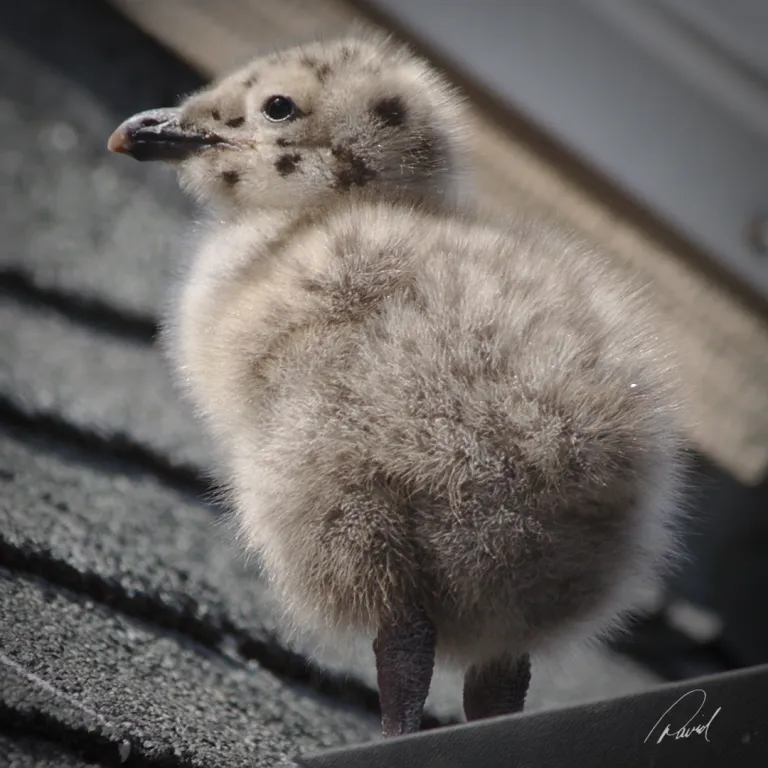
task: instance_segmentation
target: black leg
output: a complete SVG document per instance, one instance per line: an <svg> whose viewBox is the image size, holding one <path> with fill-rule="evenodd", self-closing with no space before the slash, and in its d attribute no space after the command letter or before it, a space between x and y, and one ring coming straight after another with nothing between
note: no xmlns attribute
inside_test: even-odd
<svg viewBox="0 0 768 768"><path fill-rule="evenodd" d="M434 665L436 633L432 622L423 610L416 609L392 625L380 628L373 646L376 658L381 709L383 737L389 737L420 731L423 708L430 686Z"/></svg>
<svg viewBox="0 0 768 768"><path fill-rule="evenodd" d="M468 721L510 714L522 711L529 686L531 675L530 659L527 653L517 658L504 657L477 667L470 667L465 676L463 697L465 714Z"/></svg>

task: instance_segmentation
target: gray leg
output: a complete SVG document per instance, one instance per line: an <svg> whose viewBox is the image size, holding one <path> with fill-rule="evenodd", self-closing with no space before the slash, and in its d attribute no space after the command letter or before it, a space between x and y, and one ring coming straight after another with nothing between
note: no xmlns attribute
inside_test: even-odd
<svg viewBox="0 0 768 768"><path fill-rule="evenodd" d="M482 665L470 667L465 676L463 697L465 714L468 721L510 714L522 711L531 678L531 667L528 653L516 658L505 657Z"/></svg>
<svg viewBox="0 0 768 768"><path fill-rule="evenodd" d="M373 646L376 657L382 720L382 731L384 738L420 731L424 703L429 691L434 665L436 633L432 622L423 610L415 609L396 624L380 628Z"/></svg>

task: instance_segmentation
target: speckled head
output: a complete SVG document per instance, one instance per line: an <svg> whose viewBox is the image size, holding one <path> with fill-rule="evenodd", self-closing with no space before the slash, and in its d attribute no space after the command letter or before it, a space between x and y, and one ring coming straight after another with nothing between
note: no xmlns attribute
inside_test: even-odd
<svg viewBox="0 0 768 768"><path fill-rule="evenodd" d="M167 160L178 165L182 187L203 201L218 200L239 209L321 204L331 194L363 191L374 196L404 195L417 199L441 202L455 195L463 159L463 120L460 99L434 70L403 47L384 38L369 36L292 48L257 60L186 99L178 108L149 110L127 119L111 136L108 148L144 160Z"/></svg>

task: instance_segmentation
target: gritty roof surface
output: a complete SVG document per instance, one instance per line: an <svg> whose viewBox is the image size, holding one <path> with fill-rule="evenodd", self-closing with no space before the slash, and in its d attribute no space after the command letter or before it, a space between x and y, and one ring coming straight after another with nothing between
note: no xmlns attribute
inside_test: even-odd
<svg viewBox="0 0 768 768"><path fill-rule="evenodd" d="M0 35L0 187L3 247L0 251L0 599L0 766L148 765L153 766L270 766L302 751L377 738L372 652L365 642L350 656L327 654L317 663L308 662L312 643L286 637L279 620L280 611L256 568L239 556L222 510L205 500L211 452L186 408L180 403L152 340L182 227L194 214L165 168L135 164L106 153L106 136L126 116L141 109L171 103L200 84L198 77L98 0L27 0L6 8ZM535 677L530 701L533 708L629 692L653 685L654 677L605 653L596 653L564 672ZM450 676L438 676L429 704L432 722L459 717L459 686Z"/></svg>

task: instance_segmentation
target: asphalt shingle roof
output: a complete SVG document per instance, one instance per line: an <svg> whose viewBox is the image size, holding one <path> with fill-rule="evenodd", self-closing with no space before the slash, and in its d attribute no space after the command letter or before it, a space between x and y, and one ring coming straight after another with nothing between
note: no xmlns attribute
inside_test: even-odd
<svg viewBox="0 0 768 768"><path fill-rule="evenodd" d="M17 618L0 626L0 668L5 679L0 709L7 727L30 731L44 728L48 737L55 737L82 754L95 753L102 761L116 756L121 762L135 752L135 762L150 761L156 765L222 768L238 765L258 767L277 765L285 757L310 748L371 738L373 721L311 696L297 686L287 684L254 663L246 663L195 644L186 634L158 630L103 604L44 581L0 575L0 612Z"/></svg>
<svg viewBox="0 0 768 768"><path fill-rule="evenodd" d="M54 416L80 431L114 441L129 441L167 467L194 472L193 467L202 467L208 462L206 447L199 427L175 391L169 373L159 352L147 342L128 337L122 337L68 318L65 314L39 303L21 302L12 295L4 295L0 302L0 327L13 330L0 336L0 358L13 363L0 366L0 399L20 414L32 419Z"/></svg>

